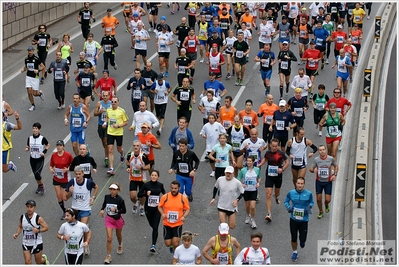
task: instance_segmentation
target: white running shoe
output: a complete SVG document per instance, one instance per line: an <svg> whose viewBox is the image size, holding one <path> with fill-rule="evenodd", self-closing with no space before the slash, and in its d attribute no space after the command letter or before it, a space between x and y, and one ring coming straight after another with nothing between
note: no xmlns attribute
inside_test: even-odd
<svg viewBox="0 0 399 267"><path fill-rule="evenodd" d="M34 111L35 110L35 106L33 105L27 110L32 111Z"/></svg>
<svg viewBox="0 0 399 267"><path fill-rule="evenodd" d="M244 224L249 224L251 220L251 217L247 216L244 222L246 223Z"/></svg>
<svg viewBox="0 0 399 267"><path fill-rule="evenodd" d="M215 171L213 171L210 173L210 177L214 177L215 175Z"/></svg>

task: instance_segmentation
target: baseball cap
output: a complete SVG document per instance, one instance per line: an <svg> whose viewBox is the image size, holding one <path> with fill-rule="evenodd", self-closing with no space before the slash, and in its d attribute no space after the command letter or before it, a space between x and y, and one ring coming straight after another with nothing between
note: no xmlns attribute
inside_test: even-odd
<svg viewBox="0 0 399 267"><path fill-rule="evenodd" d="M145 122L141 124L141 128L145 127L148 128L149 128L149 126L147 122Z"/></svg>
<svg viewBox="0 0 399 267"><path fill-rule="evenodd" d="M214 76L217 75L213 72L209 72L209 76Z"/></svg>
<svg viewBox="0 0 399 267"><path fill-rule="evenodd" d="M302 10L305 11L308 9L305 7L303 7Z"/></svg>
<svg viewBox="0 0 399 267"><path fill-rule="evenodd" d="M85 56L85 52L82 51L78 54L81 55Z"/></svg>
<svg viewBox="0 0 399 267"><path fill-rule="evenodd" d="M310 44L315 44L314 40L312 40L311 39Z"/></svg>
<svg viewBox="0 0 399 267"><path fill-rule="evenodd" d="M162 20L166 20L166 16L161 16L160 20L161 19Z"/></svg>
<svg viewBox="0 0 399 267"><path fill-rule="evenodd" d="M168 25L164 24L163 26L162 24L162 29L168 29Z"/></svg>
<svg viewBox="0 0 399 267"><path fill-rule="evenodd" d="M135 13L134 15L133 13L133 17L139 17L138 14Z"/></svg>
<svg viewBox="0 0 399 267"><path fill-rule="evenodd" d="M279 102L279 106L286 106L286 104L287 104L285 100L280 100Z"/></svg>
<svg viewBox="0 0 399 267"><path fill-rule="evenodd" d="M110 185L109 188L110 189L119 189L118 185L114 183Z"/></svg>
<svg viewBox="0 0 399 267"><path fill-rule="evenodd" d="M84 68L90 68L90 65L86 63L85 65L84 63Z"/></svg>
<svg viewBox="0 0 399 267"><path fill-rule="evenodd" d="M25 205L27 205L36 206L36 202L33 200L28 200Z"/></svg>
<svg viewBox="0 0 399 267"><path fill-rule="evenodd" d="M62 140L58 140L56 143L56 145L60 145L64 146L64 141Z"/></svg>
<svg viewBox="0 0 399 267"><path fill-rule="evenodd" d="M179 51L182 52L186 53L186 49L184 48L183 48Z"/></svg>
<svg viewBox="0 0 399 267"><path fill-rule="evenodd" d="M284 40L283 45L288 45L290 43L287 41L285 41Z"/></svg>
<svg viewBox="0 0 399 267"><path fill-rule="evenodd" d="M218 229L220 234L222 235L229 234L229 227L227 223L222 223L219 225L219 229Z"/></svg>
<svg viewBox="0 0 399 267"><path fill-rule="evenodd" d="M35 48L33 46L29 46L27 49L27 51L35 50Z"/></svg>
<svg viewBox="0 0 399 267"><path fill-rule="evenodd" d="M230 166L228 166L227 168L226 166L225 173L234 173L234 167Z"/></svg>
<svg viewBox="0 0 399 267"><path fill-rule="evenodd" d="M113 9L109 8L108 7L107 12L111 12L112 10Z"/></svg>
<svg viewBox="0 0 399 267"><path fill-rule="evenodd" d="M161 72L159 75L158 73L157 80L163 80L164 76Z"/></svg>
<svg viewBox="0 0 399 267"><path fill-rule="evenodd" d="M342 29L343 27L340 23L337 27L337 28Z"/></svg>
<svg viewBox="0 0 399 267"><path fill-rule="evenodd" d="M108 69L105 69L104 68L103 73L108 73L109 75L109 70Z"/></svg>

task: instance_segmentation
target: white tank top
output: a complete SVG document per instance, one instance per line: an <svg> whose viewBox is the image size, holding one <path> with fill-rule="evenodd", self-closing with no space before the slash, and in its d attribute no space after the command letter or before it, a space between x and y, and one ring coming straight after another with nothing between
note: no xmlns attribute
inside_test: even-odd
<svg viewBox="0 0 399 267"><path fill-rule="evenodd" d="M39 135L39 137L35 138L32 136L29 137L29 138L30 156L33 158L37 158L35 159L42 157L39 155L43 152L44 148L44 144L43 146L42 143L43 136Z"/></svg>
<svg viewBox="0 0 399 267"><path fill-rule="evenodd" d="M87 180L85 177L83 185L78 185L76 181L76 178L74 178L74 187L72 195L72 208L78 210L89 211L91 210L90 201L90 190L87 189Z"/></svg>
<svg viewBox="0 0 399 267"><path fill-rule="evenodd" d="M40 232L36 234L32 232L32 228L34 227L36 228L40 228L40 225L37 224L38 216L40 216L36 213L34 213L31 219L31 225L26 218L25 213L22 217L22 221L23 237L23 245L36 247L38 245L43 243L42 236Z"/></svg>
<svg viewBox="0 0 399 267"><path fill-rule="evenodd" d="M292 164L294 166L306 166L307 162L306 151L307 147L306 142L306 138L303 138L301 142L298 143L295 139L295 137L292 138L291 154L293 155Z"/></svg>

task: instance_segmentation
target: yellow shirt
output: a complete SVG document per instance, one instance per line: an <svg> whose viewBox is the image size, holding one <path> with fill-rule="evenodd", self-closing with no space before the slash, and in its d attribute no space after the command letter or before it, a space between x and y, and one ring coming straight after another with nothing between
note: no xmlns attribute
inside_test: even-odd
<svg viewBox="0 0 399 267"><path fill-rule="evenodd" d="M12 132L11 130L7 130L6 126L7 122L3 122L2 128L3 134L2 151L7 151L11 149L12 147Z"/></svg>
<svg viewBox="0 0 399 267"><path fill-rule="evenodd" d="M129 119L124 109L120 107L116 109L108 108L106 112L107 116L107 121L108 125L107 130L107 134L114 136L123 136L123 128L116 128L112 127L113 123L119 125L126 121L130 120Z"/></svg>
<svg viewBox="0 0 399 267"><path fill-rule="evenodd" d="M353 15L353 23L357 24L361 24L363 23L363 19L366 14L364 10L361 8L360 7L357 11L357 9L353 9L352 13Z"/></svg>

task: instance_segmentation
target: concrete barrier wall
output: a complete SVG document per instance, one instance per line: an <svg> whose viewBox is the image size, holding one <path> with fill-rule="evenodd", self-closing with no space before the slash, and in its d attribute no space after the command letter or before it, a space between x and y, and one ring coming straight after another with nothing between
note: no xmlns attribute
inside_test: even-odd
<svg viewBox="0 0 399 267"><path fill-rule="evenodd" d="M376 16L381 16L381 35L378 41L372 40L369 53L370 56L367 63L362 70L367 69L371 69L371 73L370 96L367 101L363 94L363 80L356 95L359 99L359 105L358 128L353 130L356 134L356 146L354 160L351 161L349 171L352 187L347 196L350 196L350 204L346 207L345 236L353 240L364 240L379 239L380 237L375 235L376 220L375 217L379 215L374 213L373 206L379 203L375 201L376 189L374 186L376 179L381 179L381 177L373 175L374 157L374 148L377 116L382 114L377 114L378 97L380 88L381 74L387 42L391 36L392 24L396 19L396 3L392 3L383 5ZM361 204L361 208L358 208L358 204L355 200L356 170L356 164L366 164L366 187L364 191L365 197L365 201Z"/></svg>
<svg viewBox="0 0 399 267"><path fill-rule="evenodd" d="M83 2L71 3L66 2L62 3L58 2L39 3L31 2L2 2L3 28L3 50L24 39L33 36L37 31L38 25L43 24L50 25L62 19L67 16L71 16L71 19L76 20L78 10L80 10L83 6Z"/></svg>

